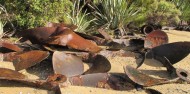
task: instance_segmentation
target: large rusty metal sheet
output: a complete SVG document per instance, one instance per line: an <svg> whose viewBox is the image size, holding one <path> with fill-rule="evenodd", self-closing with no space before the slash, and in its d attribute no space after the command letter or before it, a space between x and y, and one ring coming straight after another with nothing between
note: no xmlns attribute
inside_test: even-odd
<svg viewBox="0 0 190 94"><path fill-rule="evenodd" d="M126 66L124 69L125 72L129 79L135 83L136 83L143 86L152 86L162 84L168 82L168 80L166 79L160 79L154 78L143 73L130 66Z"/></svg>
<svg viewBox="0 0 190 94"><path fill-rule="evenodd" d="M51 44L65 46L67 46L71 48L80 50L85 51L87 51L95 53L100 51L102 49L99 47L93 42L89 40L87 40L81 37L75 33L70 29L62 29L60 28L61 31L57 34L52 36L51 37L47 42L46 40L46 43Z"/></svg>
<svg viewBox="0 0 190 94"><path fill-rule="evenodd" d="M150 33L146 36L145 41L144 47L146 48L150 48L150 49L164 44L168 43L168 36L164 31L158 30L156 30Z"/></svg>
<svg viewBox="0 0 190 94"><path fill-rule="evenodd" d="M16 45L15 44L3 41L0 41L0 49L2 53L2 51L5 52L3 50L5 49L1 49L1 48L5 48L12 51L19 52L23 51L23 49Z"/></svg>
<svg viewBox="0 0 190 94"><path fill-rule="evenodd" d="M79 57L69 54L67 54L63 52L55 51L53 54L53 60L52 58L54 72L57 74L61 74L67 76L65 77L70 77L79 75L83 73L84 71L84 66L82 61Z"/></svg>
<svg viewBox="0 0 190 94"><path fill-rule="evenodd" d="M45 51L33 50L34 51L19 52L15 52L7 53L3 55L3 59L4 61L8 61L13 62L13 64L15 68L15 70L20 71L18 70L26 69L37 64L38 63L39 63L43 60L47 58L49 56L49 52Z"/></svg>
<svg viewBox="0 0 190 94"><path fill-rule="evenodd" d="M25 30L18 33L17 35L26 39L28 39L33 43L44 43L44 41L46 41L52 34L56 32L57 28L58 27L40 27L38 28L34 28Z"/></svg>

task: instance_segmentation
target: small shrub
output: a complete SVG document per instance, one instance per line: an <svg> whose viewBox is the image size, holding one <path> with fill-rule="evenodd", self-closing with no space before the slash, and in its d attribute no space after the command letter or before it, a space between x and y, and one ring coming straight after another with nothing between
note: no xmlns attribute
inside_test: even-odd
<svg viewBox="0 0 190 94"><path fill-rule="evenodd" d="M66 13L65 12L71 11L72 4L73 3L68 0L0 0L0 2L7 10L9 14L13 15L13 19L12 20L17 27L21 27L23 29L30 28L34 27L43 26L48 22L52 22L67 21L66 17Z"/></svg>

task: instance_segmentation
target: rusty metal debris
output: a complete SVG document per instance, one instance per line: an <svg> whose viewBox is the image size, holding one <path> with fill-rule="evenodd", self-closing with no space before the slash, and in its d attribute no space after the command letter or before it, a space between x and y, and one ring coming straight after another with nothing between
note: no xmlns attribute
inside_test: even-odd
<svg viewBox="0 0 190 94"><path fill-rule="evenodd" d="M187 71L183 69L177 68L176 71L177 76L183 80L189 83L190 83L190 73Z"/></svg>
<svg viewBox="0 0 190 94"><path fill-rule="evenodd" d="M13 64L15 68L15 70L20 71L18 70L26 69L37 64L38 63L39 63L43 60L47 58L49 56L49 52L45 51L33 50L34 51L19 52L15 52L7 53L3 55L3 59L4 61L8 61L13 62Z"/></svg>
<svg viewBox="0 0 190 94"><path fill-rule="evenodd" d="M95 36L88 35L83 33L78 32L74 32L77 34L82 37L86 39L91 40L95 42L96 42L97 45L106 45L109 41L99 37Z"/></svg>
<svg viewBox="0 0 190 94"><path fill-rule="evenodd" d="M50 44L54 45L67 46L71 48L80 50L85 51L93 52L97 52L101 50L101 48L97 46L94 42L87 40L81 37L74 32L70 29L66 27L41 27L39 28L29 29L21 32L20 35L21 36L28 39L33 43Z"/></svg>
<svg viewBox="0 0 190 94"><path fill-rule="evenodd" d="M146 35L153 31L154 29L154 27L150 25L143 25L141 28L141 33L142 33Z"/></svg>
<svg viewBox="0 0 190 94"><path fill-rule="evenodd" d="M56 74L61 74L67 76L65 77L70 77L79 75L83 73L84 71L84 66L82 60L78 57L70 54L66 54L63 52L61 52L55 51L53 55L53 60L52 58L54 71Z"/></svg>
<svg viewBox="0 0 190 94"><path fill-rule="evenodd" d="M0 68L1 74L0 75L0 79L4 79L2 78L9 79L13 79L11 78L18 79L25 79L26 77L26 76L16 71L4 68Z"/></svg>
<svg viewBox="0 0 190 94"><path fill-rule="evenodd" d="M146 36L144 46L145 48L149 48L150 49L155 47L158 46L168 43L168 37L166 33L160 30L156 30L150 33Z"/></svg>
<svg viewBox="0 0 190 94"><path fill-rule="evenodd" d="M175 42L173 43L166 44L159 46L158 46L154 48L153 48L145 54L145 58L144 62L140 62L142 63L137 66L139 67L144 63L151 66L162 67L160 66L165 66L170 73L174 73L175 69L172 65L178 62L186 57L190 52L190 42Z"/></svg>
<svg viewBox="0 0 190 94"><path fill-rule="evenodd" d="M172 65L176 63L188 55L190 51L190 42L178 42L166 44L168 42L168 38L167 34L151 25L144 26L142 31L146 36L144 41L144 37L132 36L121 37L125 39L113 39L101 28L98 30L102 37L93 36L73 31L78 27L74 25L69 25L62 23L48 23L46 27L42 27L30 29L20 32L19 35L26 39L28 39L33 43L32 45L38 44L37 49L40 44L39 50L45 50L40 47L43 46L47 51L42 51L31 49L23 51L23 49L16 45L10 43L4 42L0 42L0 46L11 50L16 52L6 53L4 54L0 53L0 55L3 55L3 60L13 62L16 71L0 68L1 73L0 76L0 80L10 80L19 82L31 86L48 89L49 90L56 90L61 86L66 86L70 85L95 87L118 90L127 90L135 88L134 83L143 86L152 86L161 84L177 82L180 79L190 83L190 74L188 71L181 69L175 69ZM164 79L158 79L145 74L139 71L132 67L128 66L124 68L125 73L123 77L121 77L121 74L115 75L110 74L106 73L111 70L111 64L107 58L116 56L127 57L133 57L140 62L138 67L147 62L151 63L150 65L154 63L159 63L167 68L171 72L178 76L177 78L172 80ZM45 80L33 80L26 78L26 76L18 72L19 70L26 69L39 63L50 55L49 51L53 53L52 60L53 69L55 74L51 75ZM92 63L92 66L84 73L84 62ZM144 58L141 60L141 55L145 53L141 52L144 48L148 48ZM109 47L102 51L101 52L103 46ZM25 46L33 47L31 46L22 44Z"/></svg>
<svg viewBox="0 0 190 94"><path fill-rule="evenodd" d="M72 31L73 30L68 29L64 29L62 28L59 34L52 36L48 41L47 39L46 43L51 44L63 46L67 46L71 48L80 50L85 51L94 52L92 53L98 52L102 49L96 45L96 44L89 40L87 40L81 37Z"/></svg>
<svg viewBox="0 0 190 94"><path fill-rule="evenodd" d="M126 66L124 69L125 72L129 79L133 81L133 82L143 86L150 86L157 85L161 84L166 83L167 79L159 79L151 77L145 74L140 72L134 68L129 66Z"/></svg>
<svg viewBox="0 0 190 94"><path fill-rule="evenodd" d="M19 52L23 51L23 49L16 45L15 44L3 41L0 41L0 51L2 52L6 52L4 53L11 51ZM10 51L7 51L8 50Z"/></svg>
<svg viewBox="0 0 190 94"><path fill-rule="evenodd" d="M90 62L91 63L93 64L91 68L90 66L90 69L85 72L84 73L84 74L99 73L104 73L108 72L111 68L111 65L107 58L103 57L105 56L99 55L95 55L95 57L91 58L89 59L91 59Z"/></svg>
<svg viewBox="0 0 190 94"><path fill-rule="evenodd" d="M46 79L48 80L34 80L26 78L26 76L16 71L8 69L2 68L0 68L0 70L2 73L0 75L0 80L7 80L19 82L27 85L30 86L41 88L43 88L49 90L54 90L58 89L58 86L62 83L63 83L68 79L63 75L57 74L51 75Z"/></svg>
<svg viewBox="0 0 190 94"><path fill-rule="evenodd" d="M107 73L97 73L93 74L88 74L79 76L71 77L69 79L69 83L70 81L71 85L79 86L83 86L96 87L101 87L101 88L105 87L106 84L108 80L109 76Z"/></svg>
<svg viewBox="0 0 190 94"><path fill-rule="evenodd" d="M98 29L98 32L103 36L105 36L103 37L107 40L112 40L108 33L103 30L103 28L99 28L101 29Z"/></svg>
<svg viewBox="0 0 190 94"><path fill-rule="evenodd" d="M36 43L44 43L48 38L49 40L49 38L52 34L56 32L57 28L58 27L40 27L38 28L34 28L25 30L18 33L17 35L24 38L25 40L28 39L33 43L35 44Z"/></svg>
<svg viewBox="0 0 190 94"><path fill-rule="evenodd" d="M118 50L122 49L128 51L133 51L137 50L142 49L144 44L144 40L140 39L112 39L114 40L108 43L109 49L110 50Z"/></svg>

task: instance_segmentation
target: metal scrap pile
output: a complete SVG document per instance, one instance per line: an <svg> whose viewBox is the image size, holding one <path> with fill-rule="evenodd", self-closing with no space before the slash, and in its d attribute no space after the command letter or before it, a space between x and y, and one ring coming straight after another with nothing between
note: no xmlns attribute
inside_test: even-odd
<svg viewBox="0 0 190 94"><path fill-rule="evenodd" d="M45 89L49 90L53 90L57 93L61 93L60 90L69 85L84 86L103 88L109 89L120 90L127 90L137 88L142 86L147 87L155 85L170 83L176 83L180 80L190 83L190 78L189 72L182 69L174 68L173 65L182 59L189 54L190 50L190 42L184 42L168 43L168 37L166 33L160 30L155 30L151 32L147 32L145 37L130 36L130 39L112 39L107 33L102 30L98 30L103 37L93 36L73 31L77 27L73 25L60 24L56 23L47 27L42 27L30 29L20 32L19 32L18 36L23 37L22 42L18 43L13 43L8 41L2 40L0 42L0 55L3 61L8 61L12 63L14 67L14 70L9 69L5 68L0 68L1 72L0 77L1 80L6 80L15 81L31 86ZM119 74L117 73L110 73L111 66L110 62L106 57L109 55L116 55L124 57L132 57L136 58L136 55L130 53L135 53L143 57L137 62L139 68L143 63L152 65L154 63L159 63L167 68L168 72L176 78L172 80L164 79L160 79L154 78L141 72L135 68L128 66L124 66L124 73ZM47 64L47 62L51 64L50 69L52 68L53 72L47 72L47 76L46 79L39 79L35 80L33 79L27 78L27 76L19 72L21 70L30 68L40 64ZM88 70L84 71L84 62L92 65Z"/></svg>

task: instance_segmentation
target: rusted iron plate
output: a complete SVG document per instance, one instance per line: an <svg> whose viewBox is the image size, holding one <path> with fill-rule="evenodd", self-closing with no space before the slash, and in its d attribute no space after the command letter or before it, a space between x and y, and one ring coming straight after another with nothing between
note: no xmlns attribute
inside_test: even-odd
<svg viewBox="0 0 190 94"><path fill-rule="evenodd" d="M90 70L89 68L85 73L84 71L84 74L99 73L104 73L108 72L111 68L111 65L108 59L105 57L101 55L97 55L93 58L89 58L92 60L89 62L93 64L91 68L90 66Z"/></svg>
<svg viewBox="0 0 190 94"><path fill-rule="evenodd" d="M26 77L26 76L16 71L9 69L4 68L0 68L0 73L1 71L0 75L0 79L4 79L2 78L7 79L13 79L11 78L20 79L25 79Z"/></svg>
<svg viewBox="0 0 190 94"><path fill-rule="evenodd" d="M44 41L46 41L51 35L57 31L57 27L41 27L37 28L34 28L25 30L18 33L17 35L26 39L28 39L33 43L44 43Z"/></svg>
<svg viewBox="0 0 190 94"><path fill-rule="evenodd" d="M145 39L144 47L146 48L150 48L150 49L155 47L158 46L168 43L168 38L167 34L163 31L159 30L156 30L152 32L147 35Z"/></svg>
<svg viewBox="0 0 190 94"><path fill-rule="evenodd" d="M80 50L85 51L94 52L92 53L98 52L102 49L99 47L94 43L88 40L86 40L75 33L72 30L68 29L61 29L60 27L60 30L63 30L59 32L59 34L53 36L45 43L51 44L65 46L67 46L71 48Z"/></svg>
<svg viewBox="0 0 190 94"><path fill-rule="evenodd" d="M49 52L45 51L33 50L34 51L19 52L15 52L4 54L3 60L5 61L9 61L14 63L13 64L15 68L15 70L20 71L18 70L26 69L37 64L38 63L39 63L43 60L47 58L49 56Z"/></svg>
<svg viewBox="0 0 190 94"><path fill-rule="evenodd" d="M143 86L150 86L162 84L167 82L165 81L169 81L165 79L159 79L151 77L143 73L142 73L134 68L130 66L126 66L124 69L125 72L129 79L133 81L133 82Z"/></svg>
<svg viewBox="0 0 190 94"><path fill-rule="evenodd" d="M82 60L78 57L70 54L66 54L63 52L55 51L53 54L53 60L52 58L53 64L53 68L55 73L57 74L61 74L67 76L65 77L70 77L79 75L83 73L84 71L84 66Z"/></svg>
<svg viewBox="0 0 190 94"><path fill-rule="evenodd" d="M58 23L48 22L46 25L46 27L67 27L74 31L76 28L77 30L77 26L75 25L62 23Z"/></svg>
<svg viewBox="0 0 190 94"><path fill-rule="evenodd" d="M190 73L187 71L183 69L177 68L176 71L176 75L177 73L178 77L185 81L189 82L190 84Z"/></svg>
<svg viewBox="0 0 190 94"><path fill-rule="evenodd" d="M4 49L1 49L1 48L5 48L12 51L18 52L23 51L23 49L16 45L15 44L2 41L0 41L0 48L1 52L3 51L4 53Z"/></svg>
<svg viewBox="0 0 190 94"><path fill-rule="evenodd" d="M90 74L78 76L72 77L69 78L69 82L72 84L70 85L81 86L96 87L104 87L107 82L109 78L109 75L106 73L96 73L94 74Z"/></svg>

